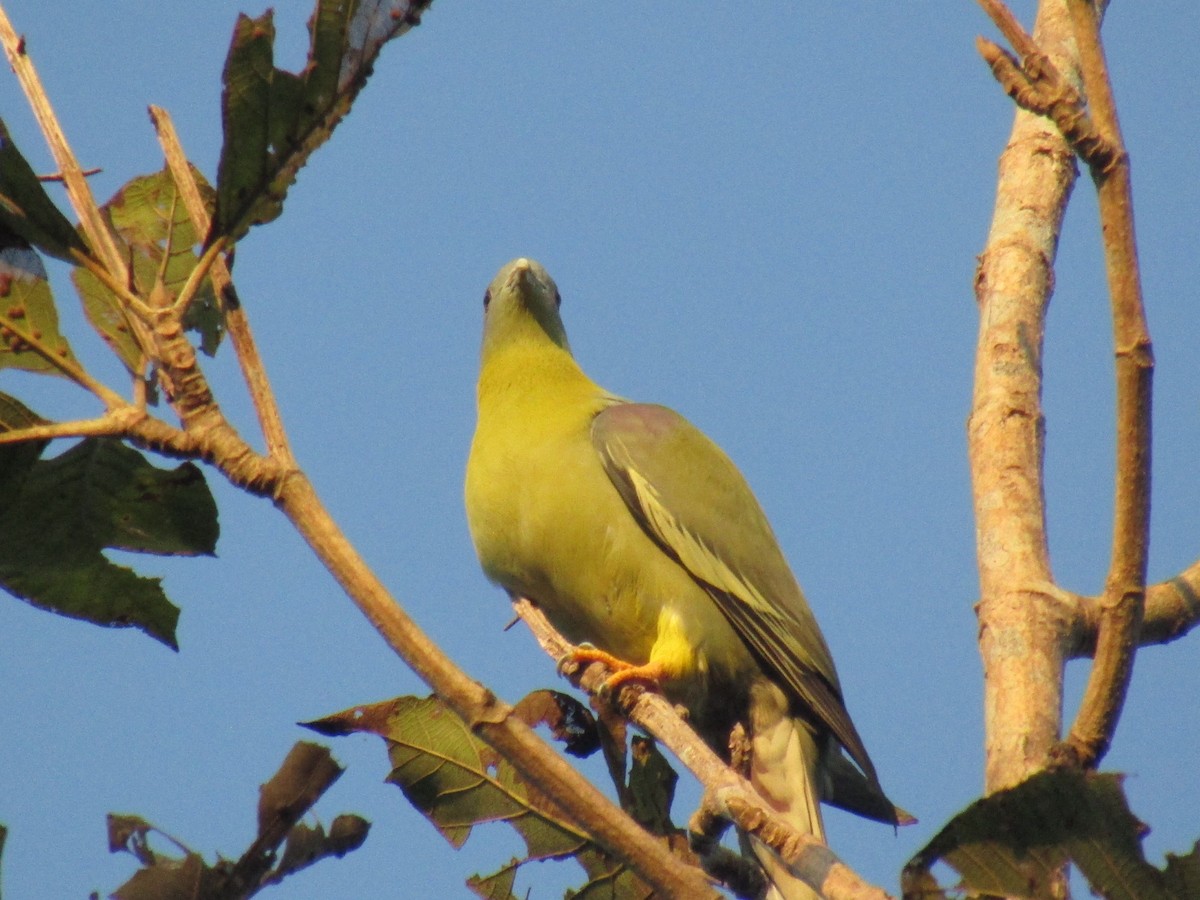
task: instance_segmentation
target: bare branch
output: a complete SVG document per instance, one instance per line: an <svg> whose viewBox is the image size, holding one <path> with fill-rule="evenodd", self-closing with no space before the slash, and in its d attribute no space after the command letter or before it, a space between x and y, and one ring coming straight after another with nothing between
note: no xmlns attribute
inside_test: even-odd
<svg viewBox="0 0 1200 900"><path fill-rule="evenodd" d="M243 308L236 298L229 269L224 255L214 257L209 274L216 294L221 300L227 331L253 403L269 454L289 465L294 465L294 459L282 421L282 417ZM167 162L197 234L207 234L211 223L169 113L160 107L150 106L149 111Z"/></svg>
<svg viewBox="0 0 1200 900"><path fill-rule="evenodd" d="M1149 586L1146 591L1145 610L1138 643L1140 647L1169 643L1186 635L1200 623L1200 560L1172 579ZM1094 656L1103 613L1101 598L1069 595L1077 610L1070 649L1071 658L1085 658Z"/></svg>
<svg viewBox="0 0 1200 900"><path fill-rule="evenodd" d="M88 437L123 437L131 425L123 414L134 407L125 407L120 410L92 419L50 423L43 425L0 431L0 445L63 438Z"/></svg>
<svg viewBox="0 0 1200 900"><path fill-rule="evenodd" d="M39 181L50 183L62 183L65 179L61 172L54 173L38 176ZM98 167L80 170L83 176L88 177L101 173L103 170Z"/></svg>
<svg viewBox="0 0 1200 900"><path fill-rule="evenodd" d="M1018 783L1045 766L1060 734L1064 656L1073 616L1054 589L1047 543L1043 478L1044 420L1041 402L1045 313L1053 287L1053 265L1063 216L1075 177L1074 157L1058 130L1044 118L1019 109L1000 165L994 212L986 245L980 256L974 287L980 315L972 409L968 424L968 448L972 474L981 596L977 607L980 649L985 671L986 789L989 793ZM1058 71L1073 73L1070 24L1062 0L1046 0L1040 6L1034 35ZM1001 3L979 0L989 14L1001 13L998 23L1020 51L1023 32Z"/></svg>
<svg viewBox="0 0 1200 900"><path fill-rule="evenodd" d="M983 38L977 38L977 48L1006 92L1021 107L1032 113L1052 119L1075 152L1092 168L1107 168L1119 154L1116 146L1102 133L1089 116L1082 95L1062 73L1052 60L1024 30L1005 5L997 0L979 0L980 4L1017 51L1020 61L999 46Z"/></svg>
<svg viewBox="0 0 1200 900"><path fill-rule="evenodd" d="M1114 150L1109 157L1087 159L1097 188L1106 265L1112 308L1117 390L1116 475L1111 562L1102 599L1095 658L1081 705L1064 746L1064 756L1086 767L1094 767L1107 751L1118 721L1131 675L1144 611L1148 547L1151 462L1151 411L1153 356L1142 300L1134 230L1131 179L1099 33L1100 23L1091 0L1068 0L1088 97L1102 139Z"/></svg>
<svg viewBox="0 0 1200 900"><path fill-rule="evenodd" d="M669 748L703 785L705 797L698 828L702 835L710 833L712 816L720 816L771 847L792 868L793 874L829 900L885 900L887 893L867 883L841 862L822 841L810 834L802 834L778 819L773 810L744 778L735 772L682 720L671 703L662 696L633 685L622 690L619 699L622 713ZM537 606L525 598L514 598L514 607L542 647L554 660L562 660L577 648L560 635ZM591 663L581 671L563 671L592 696L597 696L611 673L602 663Z"/></svg>
<svg viewBox="0 0 1200 900"><path fill-rule="evenodd" d="M24 38L17 35L4 9L0 5L0 42L30 104L56 163L71 202L80 220L90 246L104 266L122 283L128 281L128 269L104 221L83 171L69 145L26 49Z"/></svg>

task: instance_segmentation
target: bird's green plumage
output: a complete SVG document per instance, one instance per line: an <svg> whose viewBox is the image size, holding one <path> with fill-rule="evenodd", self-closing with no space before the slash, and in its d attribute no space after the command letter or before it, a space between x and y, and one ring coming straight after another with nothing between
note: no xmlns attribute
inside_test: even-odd
<svg viewBox="0 0 1200 900"><path fill-rule="evenodd" d="M478 421L467 470L466 499L470 531L486 575L512 593L533 599L570 640L587 642L634 665L653 664L663 675L666 695L688 707L694 726L722 753L732 724L744 720L751 728L755 783L776 806L811 831L822 833L817 801L827 790L823 761L841 743L878 791L873 767L843 705L832 657L757 501L730 459L697 429L667 408L626 402L588 379L571 355L559 313L557 287L540 265L521 258L502 268L488 289L478 397ZM786 896L807 896L801 887Z"/></svg>

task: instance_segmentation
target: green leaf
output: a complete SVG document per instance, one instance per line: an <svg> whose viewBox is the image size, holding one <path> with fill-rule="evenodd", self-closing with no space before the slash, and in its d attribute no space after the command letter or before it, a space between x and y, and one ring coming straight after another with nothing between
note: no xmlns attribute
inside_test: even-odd
<svg viewBox="0 0 1200 900"><path fill-rule="evenodd" d="M585 895L623 898L648 896L648 889L634 874L606 853L544 797L525 783L505 759L473 735L466 725L436 697L420 698L408 696L344 711L304 725L328 736L368 731L384 738L393 768L387 780L399 786L410 803L428 819L455 848L461 847L475 827L492 822L507 822L525 841L526 857L509 862L490 876L473 876L467 884L479 896L509 900L518 868L528 862L573 857L583 864L590 881L581 891L587 892L595 885L619 885L622 892Z"/></svg>
<svg viewBox="0 0 1200 900"><path fill-rule="evenodd" d="M254 225L268 222L279 216L286 193L310 155L329 138L366 82L384 44L415 26L432 0L320 0L309 23L310 49L305 67L297 75L273 67L275 30L270 10L257 19L241 15L236 23L223 74L222 116L225 138L218 169L217 208L209 241L223 235L238 240Z"/></svg>
<svg viewBox="0 0 1200 900"><path fill-rule="evenodd" d="M29 471L37 461L49 440L0 444L0 497L5 503L16 494ZM43 419L15 398L0 392L0 432L16 430L47 424L47 420Z"/></svg>
<svg viewBox="0 0 1200 900"><path fill-rule="evenodd" d="M24 239L0 225L0 369L8 367L37 372L62 375L62 370L47 358L47 352L65 360L76 361L66 340L59 331L58 316L42 260Z"/></svg>
<svg viewBox="0 0 1200 900"><path fill-rule="evenodd" d="M176 297L198 263L195 248L200 242L170 171L165 169L130 180L102 207L124 257L131 261L134 292L144 297L161 294L167 301ZM71 273L90 322L132 373L140 373L144 362L143 350L135 338L122 303L108 288L87 270L79 267ZM186 312L183 324L201 335L201 348L211 357L219 344L224 326L211 282L207 278ZM215 202L214 192L194 166L191 171L210 212Z"/></svg>
<svg viewBox="0 0 1200 900"><path fill-rule="evenodd" d="M158 578L145 578L108 560L101 551L109 547L163 555L212 555L218 535L217 509L199 468L188 462L168 471L153 466L137 451L110 439L86 439L58 457L33 464L0 511L0 586L36 606L106 626L136 627L177 650L174 633L179 611L164 595Z"/></svg>
<svg viewBox="0 0 1200 900"><path fill-rule="evenodd" d="M1167 864L1163 879L1168 889L1176 897L1200 897L1200 841L1197 841L1188 855L1182 857L1170 853L1166 854Z"/></svg>
<svg viewBox="0 0 1200 900"><path fill-rule="evenodd" d="M905 896L926 896L936 885L929 870L941 859L959 872L968 891L1017 897L1049 898L1057 874L1063 865L1071 861L1088 881L1093 892L1109 900L1186 900L1197 895L1180 891L1197 872L1194 860L1166 874L1145 862L1140 840L1146 829L1129 810L1122 789L1123 776L1061 770L1038 773L1013 788L985 797L954 817L904 869Z"/></svg>
<svg viewBox="0 0 1200 900"><path fill-rule="evenodd" d="M37 247L44 252L73 263L77 262L72 255L72 250L87 254L87 248L70 222L50 199L37 176L13 142L4 123L0 119L0 231L17 234L29 245Z"/></svg>

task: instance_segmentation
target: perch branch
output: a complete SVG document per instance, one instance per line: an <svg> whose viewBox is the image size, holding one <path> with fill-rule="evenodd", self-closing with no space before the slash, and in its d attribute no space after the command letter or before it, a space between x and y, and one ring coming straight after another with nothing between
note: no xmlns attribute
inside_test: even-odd
<svg viewBox="0 0 1200 900"><path fill-rule="evenodd" d="M782 822L749 783L722 761L679 716L672 705L661 695L630 686L620 693L621 707L628 718L668 747L697 778L705 790L704 807L709 815L727 819L772 848L792 868L793 874L829 900L885 900L888 894L864 881L836 857L822 841L811 835L801 833ZM514 609L530 628L542 648L555 660L563 659L576 648L556 631L538 607L525 598L514 598ZM595 697L611 673L601 663L593 663L572 676L582 688ZM636 697L630 702L625 701L627 696Z"/></svg>

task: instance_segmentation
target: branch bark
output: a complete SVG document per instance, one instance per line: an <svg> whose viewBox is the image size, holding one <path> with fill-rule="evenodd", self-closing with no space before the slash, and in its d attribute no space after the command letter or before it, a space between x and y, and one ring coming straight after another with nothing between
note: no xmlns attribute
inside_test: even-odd
<svg viewBox="0 0 1200 900"><path fill-rule="evenodd" d="M1091 0L1068 0L1090 106L1100 134L1113 153L1109 157L1088 160L1097 189L1113 320L1117 392L1116 477L1111 562L1100 607L1100 618L1094 662L1077 716L1060 754L1083 767L1094 768L1110 746L1131 677L1144 612L1149 530L1151 458L1151 412L1153 357L1141 293L1133 220L1132 192L1128 160L1122 140L1099 33L1100 21Z"/></svg>
<svg viewBox="0 0 1200 900"><path fill-rule="evenodd" d="M1047 544L1043 479L1044 419L1041 406L1042 362L1045 314L1053 288L1053 265L1062 218L1076 175L1074 156L1058 129L1045 119L1019 109L1007 147L1001 157L993 219L974 282L980 317L972 409L968 422L968 443L977 527L977 555L980 574L979 639L985 678L985 790L990 793L1016 784L1046 765L1061 730L1063 664L1073 615L1054 588ZM1063 0L1048 0L1040 5L1035 32L1036 41L1060 72L1075 76L1070 26ZM990 12L1000 4L979 0Z"/></svg>
<svg viewBox="0 0 1200 900"><path fill-rule="evenodd" d="M1093 768L1108 750L1129 684L1144 613L1146 564L1149 539L1151 404L1153 358L1140 290L1128 160L1122 141L1099 34L1100 12L1091 0L1068 0L1066 7L1088 101L1061 74L1060 66L1041 50L998 0L979 0L1021 56L1019 61L995 45L980 39L980 49L1004 88L1025 110L1051 117L1074 152L1087 164L1097 188L1113 319L1117 393L1116 478L1111 560L1103 594L1099 599L1094 661L1081 705L1066 740L1051 755L1056 762Z"/></svg>

